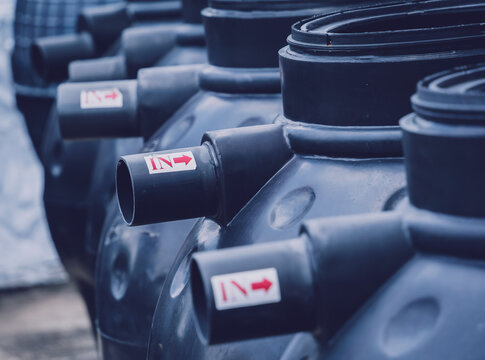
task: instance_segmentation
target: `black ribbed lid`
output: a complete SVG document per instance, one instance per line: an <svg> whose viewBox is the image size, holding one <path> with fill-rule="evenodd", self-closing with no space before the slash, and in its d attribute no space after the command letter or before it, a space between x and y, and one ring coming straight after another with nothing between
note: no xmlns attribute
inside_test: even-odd
<svg viewBox="0 0 485 360"><path fill-rule="evenodd" d="M416 94L411 98L415 113L408 115L401 120L410 202L420 208L453 215L485 218L485 168L484 164L485 154L485 63L480 65L460 67L425 78L418 85Z"/></svg>
<svg viewBox="0 0 485 360"><path fill-rule="evenodd" d="M375 6L327 14L298 22L293 26L291 36L287 39L290 47L304 52L331 53L340 52L344 54L376 54L409 53L417 51L429 52L431 46L435 52L441 49L449 50L451 46L459 48L467 46L470 42L474 43L483 42L484 37L485 5L484 1L440 0L390 3L384 6Z"/></svg>
<svg viewBox="0 0 485 360"><path fill-rule="evenodd" d="M428 75L459 65L485 61L485 34L483 21L485 21L485 1L429 0L428 1L394 2L377 6L366 6L320 15L296 23L288 40L289 46L280 51L280 65L282 72L282 88L285 114L290 120L340 126L370 126L397 125L399 119L411 110L408 99L414 92L417 81Z"/></svg>
<svg viewBox="0 0 485 360"><path fill-rule="evenodd" d="M478 125L485 125L485 64L459 68L434 75L427 78L419 82L416 93L412 98L412 108L419 117L432 121L447 123Z"/></svg>

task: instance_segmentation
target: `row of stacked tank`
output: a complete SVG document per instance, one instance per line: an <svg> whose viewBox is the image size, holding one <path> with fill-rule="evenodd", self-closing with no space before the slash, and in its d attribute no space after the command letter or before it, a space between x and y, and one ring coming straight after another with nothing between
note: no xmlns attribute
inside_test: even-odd
<svg viewBox="0 0 485 360"><path fill-rule="evenodd" d="M37 151L45 169L45 208L51 233L65 267L87 302L102 359L347 359L483 359L485 335L485 204L485 63L485 2L476 0L343 1L327 0L185 0L124 3L85 10L78 18L78 34L39 39L32 45L32 61L39 74L51 80L66 81L58 87L56 105L45 120Z"/></svg>

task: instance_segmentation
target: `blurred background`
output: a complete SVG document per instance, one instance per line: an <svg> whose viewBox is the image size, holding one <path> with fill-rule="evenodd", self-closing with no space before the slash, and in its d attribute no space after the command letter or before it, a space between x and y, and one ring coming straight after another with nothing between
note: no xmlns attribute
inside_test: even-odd
<svg viewBox="0 0 485 360"><path fill-rule="evenodd" d="M41 167L35 154L26 130L22 116L16 109L10 62L10 55L13 48L13 22L15 7L15 0L0 0L0 156L2 163L0 174L0 351L0 360L25 359L96 359L93 341L89 327L89 322L83 305L77 293L67 282L67 277L62 267L49 234L42 205L43 176Z"/></svg>

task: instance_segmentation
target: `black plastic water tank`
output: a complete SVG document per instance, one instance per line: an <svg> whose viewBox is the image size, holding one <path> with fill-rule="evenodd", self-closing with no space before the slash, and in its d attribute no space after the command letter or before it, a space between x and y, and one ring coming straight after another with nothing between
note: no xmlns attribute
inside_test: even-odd
<svg viewBox="0 0 485 360"><path fill-rule="evenodd" d="M121 37L121 53L116 56L97 59L72 61L69 66L69 79L76 81L81 78L85 81L96 81L135 78L138 70L145 67L154 66L163 66L167 64L183 64L206 63L206 57L204 31L200 12L207 4L207 0L183 0L182 5L182 23L166 23L162 24L156 23L149 25L134 27L124 30Z"/></svg>
<svg viewBox="0 0 485 360"><path fill-rule="evenodd" d="M296 337L285 353L284 359L390 359L398 357L402 359L459 359L466 358L481 359L484 355L481 328L485 314L482 304L485 288L482 281L485 269L485 207L483 203L485 174L482 162L485 151L485 64L474 66L464 66L430 76L419 83L412 101L414 112L401 120L409 197L401 209L384 213L311 220L305 223L299 238L262 245L236 248L194 255L191 281L198 322L202 333L213 342L286 332L309 331L314 333ZM272 292L265 296L273 300L248 308L216 309L219 297L214 284L221 284L220 276L239 279L237 273L254 270L260 276L268 273L268 267L279 274L265 285L280 295L278 302ZM270 324L258 334L250 327L263 322ZM287 269L299 269L292 273Z"/></svg>
<svg viewBox="0 0 485 360"><path fill-rule="evenodd" d="M72 279L79 289L94 321L94 270L97 250L106 208L114 192L114 165L118 156L135 151L142 145L142 139L125 139L117 141L85 141L79 142L63 141L59 127L58 113L54 109L49 118L41 151L41 157L45 170L44 206L51 234L62 261ZM137 21L153 21L153 10L157 20L160 16L157 9L165 11L157 1L147 2L131 3L127 10L135 8L130 17ZM80 91L72 108L79 108ZM125 94L125 103L130 101L129 94ZM152 84L147 79L145 88ZM150 10L147 14L144 10ZM58 102L57 107L62 105Z"/></svg>
<svg viewBox="0 0 485 360"><path fill-rule="evenodd" d="M276 240L298 236L301 220L324 216L386 211L399 207L404 196L404 175L400 153L400 138L397 120L409 109L408 98L414 90L406 86L412 76L415 83L423 74L421 68L409 64L418 62L428 71L438 71L450 65L476 61L484 58L483 37L479 21L484 5L480 2L464 4L458 1L426 1L412 4L400 4L337 13L302 22L296 25L289 40L290 46L280 51L283 98L286 119L281 117L274 126L281 126L292 156L257 192L248 202L240 201L248 183L252 185L261 172L264 162L258 162L254 152L260 151L260 159L267 160L272 146L262 149L261 138L243 140L243 129L209 133L202 147L168 151L153 155L163 157L170 154L191 151L207 182L203 188L210 192L204 198L192 197L197 216L205 215L210 217L198 222L185 241L168 275L158 303L152 326L149 359L204 358L280 358L289 340L288 336L207 346L197 337L195 324L192 319L192 300L188 284L190 256L196 252ZM132 221L174 220L170 208L179 210L179 217L194 216L177 208L174 201L165 202L164 207L156 208L150 202L150 194L157 200L163 199L163 188L170 194L164 198L170 200L177 195L189 204L191 199L183 197L180 187L171 187L181 176L172 175L172 181L166 174L158 176L145 175L147 195L137 203L138 177L143 178L138 158L125 158L118 174L132 170L130 179L135 190L132 211L127 213ZM354 27L348 27L348 37L359 37L361 31L371 43L383 31L387 33L387 40L378 42L370 52L356 58L351 52L344 57L336 44L332 48L325 44L329 34L315 26L330 18L334 27L350 15L355 16ZM327 102L325 110L318 111L319 102L334 88L339 90L345 83L345 74L352 73L351 63L357 67L366 66L368 77L355 84L349 78L349 92L342 91L340 102ZM395 107L403 112L394 114L394 122L379 107L363 104L362 99L396 99ZM274 320L269 313L259 313L269 324L262 321L255 325L249 320L239 319L244 325L253 324L254 335L265 333ZM206 161L198 162L198 152L207 146L213 157L213 176ZM222 340L244 340L249 336L233 337L226 328L219 328ZM341 68L334 64L333 72L336 76L319 77L314 74L324 74L327 64L340 61ZM375 86L384 83L377 77L381 65L383 78L393 76L394 86ZM309 79L313 73L315 80L307 89L304 82L291 81L296 78ZM376 29L363 26L374 15ZM340 124L338 117L324 114L335 114L344 107L345 111ZM386 19L405 18L396 31L395 23ZM459 15L469 23L449 23ZM199 186L189 175L183 174L191 186ZM223 326L236 328L236 321L226 321ZM122 193L120 201L122 207L130 204ZM413 15L422 17L423 22L417 24ZM420 44L410 47L406 38ZM431 28L426 28L426 19L430 19ZM221 142L232 145L226 148L220 146ZM281 327L273 336L286 330ZM209 185L214 182L219 185L214 188ZM311 115L307 107L314 107Z"/></svg>
<svg viewBox="0 0 485 360"><path fill-rule="evenodd" d="M145 2L126 2L95 7L84 8L78 16L76 27L77 33L73 34L40 38L35 39L31 46L31 58L32 64L38 75L47 80L63 80L67 78L69 63L74 60L91 58L103 55L107 56L115 54L119 48L119 38L123 30L130 26L143 21L147 21L176 19L180 17L180 3L176 1L147 1Z"/></svg>
<svg viewBox="0 0 485 360"><path fill-rule="evenodd" d="M12 73L15 87L17 106L24 116L28 132L38 156L45 127L55 96L55 83L43 80L35 71L31 63L30 48L32 41L40 37L75 33L77 15L83 7L113 3L118 3L122 0L81 0L73 2L62 2L55 0L17 0L16 5L14 27L14 37L15 43L11 60ZM45 21L46 17L50 21Z"/></svg>
<svg viewBox="0 0 485 360"><path fill-rule="evenodd" d="M240 5L240 1L232 1L224 8L209 7L202 12L205 30L210 29L207 39L209 61L217 64L206 67L199 75L200 91L185 104L151 139L144 149L165 149L171 146L196 146L204 132L211 129L271 123L281 110L281 101L277 51L283 44L287 30L294 21L315 13L314 3L284 2L291 5L291 10L282 8L282 4L252 3L250 7L242 9L231 7L235 5ZM151 319L160 290L171 262L195 220L178 221L168 224L148 226L140 228L127 228L119 214L107 221L98 265L98 298L99 330L105 357L116 357L120 353L128 354L128 349L145 357ZM255 37L256 29L265 26L272 30L266 33L260 31L259 36ZM265 56L261 56L261 43L265 44ZM143 297L136 296L142 288L145 292ZM164 241L168 237L173 238L173 242ZM239 51L244 51L245 56L241 57Z"/></svg>

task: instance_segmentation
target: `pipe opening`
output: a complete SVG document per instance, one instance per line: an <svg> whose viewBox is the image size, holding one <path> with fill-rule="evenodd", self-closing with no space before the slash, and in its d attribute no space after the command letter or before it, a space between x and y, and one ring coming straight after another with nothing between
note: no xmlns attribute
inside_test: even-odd
<svg viewBox="0 0 485 360"><path fill-rule="evenodd" d="M209 339L209 328L210 328L208 315L210 310L209 309L210 304L208 302L208 298L205 291L204 284L200 270L197 260L193 258L191 262L190 273L191 271L191 284L192 298L194 310L196 321L195 321L197 330L203 342L207 344Z"/></svg>
<svg viewBox="0 0 485 360"><path fill-rule="evenodd" d="M38 43L34 42L31 46L31 59L34 70L42 77L46 76L45 75L45 69L46 71L45 62L46 62L45 55L41 47Z"/></svg>
<svg viewBox="0 0 485 360"><path fill-rule="evenodd" d="M123 217L124 221L129 225L133 223L135 211L135 194L131 174L127 164L122 158L117 164L116 175L116 183L117 195L119 207Z"/></svg>

